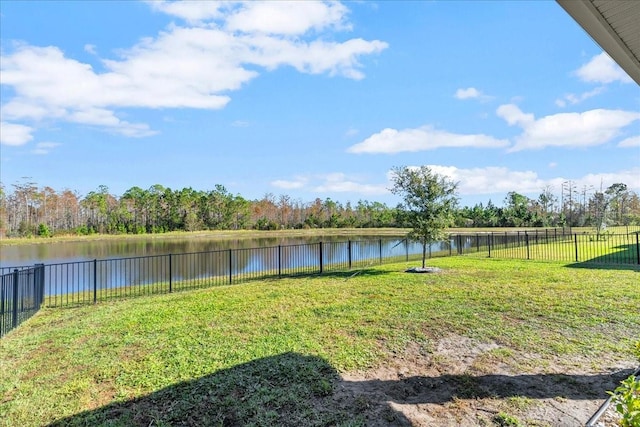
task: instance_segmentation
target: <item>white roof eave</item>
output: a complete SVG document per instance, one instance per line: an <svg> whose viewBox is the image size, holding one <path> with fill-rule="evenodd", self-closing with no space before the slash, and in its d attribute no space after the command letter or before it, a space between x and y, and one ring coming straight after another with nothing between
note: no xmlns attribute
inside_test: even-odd
<svg viewBox="0 0 640 427"><path fill-rule="evenodd" d="M622 69L640 86L640 52L634 52L630 46L629 42L614 29L596 7L591 0L557 0L558 4L567 12ZM635 20L640 28L640 1L634 2L631 10L626 12L632 14L632 19ZM630 2L623 2L628 6ZM637 34L633 34L632 37L637 37Z"/></svg>

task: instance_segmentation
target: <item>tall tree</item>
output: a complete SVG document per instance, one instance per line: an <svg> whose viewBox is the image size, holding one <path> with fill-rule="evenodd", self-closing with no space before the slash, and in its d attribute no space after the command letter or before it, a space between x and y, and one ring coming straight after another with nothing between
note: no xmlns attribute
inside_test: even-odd
<svg viewBox="0 0 640 427"><path fill-rule="evenodd" d="M416 240L422 244L422 267L425 268L427 248L431 243L441 240L445 235L444 230L453 223L455 210L458 202L456 192L458 184L453 182L447 177L434 172L427 166L422 166L418 168L402 166L393 168L393 174L392 178L393 186L390 191L394 194L401 196L403 201L400 207L403 211L405 219L412 228L409 237Z"/></svg>
<svg viewBox="0 0 640 427"><path fill-rule="evenodd" d="M614 218L614 222L618 225L622 224L622 220L625 209L630 196L628 189L626 184L622 183L614 183L605 190L605 194L609 197L613 216Z"/></svg>

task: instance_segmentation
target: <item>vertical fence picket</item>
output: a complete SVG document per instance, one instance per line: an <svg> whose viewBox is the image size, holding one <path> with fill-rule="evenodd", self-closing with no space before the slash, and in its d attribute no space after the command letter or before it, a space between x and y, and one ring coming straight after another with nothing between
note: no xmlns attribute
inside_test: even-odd
<svg viewBox="0 0 640 427"><path fill-rule="evenodd" d="M282 246L280 245L278 245L278 254L277 258L278 268L278 277L282 277Z"/></svg>
<svg viewBox="0 0 640 427"><path fill-rule="evenodd" d="M229 284L232 284L233 280L233 259L232 255L233 255L232 249L229 249L228 254L229 254L228 261L229 273L228 277L229 281Z"/></svg>
<svg viewBox="0 0 640 427"><path fill-rule="evenodd" d="M408 263L409 259L409 243L408 238L406 238L404 239L405 247L406 260Z"/></svg>
<svg viewBox="0 0 640 427"><path fill-rule="evenodd" d="M169 293L173 292L172 291L172 280L173 276L172 267L172 254L169 254L168 257L168 265Z"/></svg>
<svg viewBox="0 0 640 427"><path fill-rule="evenodd" d="M93 262L93 303L95 304L97 301L97 259L94 259Z"/></svg>
<svg viewBox="0 0 640 427"><path fill-rule="evenodd" d="M15 269L13 273L13 295L12 328L16 328L18 324L18 316L19 294L19 270Z"/></svg>

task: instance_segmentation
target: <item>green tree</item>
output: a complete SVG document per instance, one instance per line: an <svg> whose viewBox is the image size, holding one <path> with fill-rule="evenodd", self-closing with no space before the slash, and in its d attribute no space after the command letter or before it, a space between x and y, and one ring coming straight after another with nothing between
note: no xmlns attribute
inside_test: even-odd
<svg viewBox="0 0 640 427"><path fill-rule="evenodd" d="M610 205L614 221L616 225L621 225L623 221L622 220L628 200L630 199L630 193L625 183L614 183L605 190L605 193L610 200Z"/></svg>
<svg viewBox="0 0 640 427"><path fill-rule="evenodd" d="M425 267L427 248L431 243L441 240L445 235L444 230L450 226L453 222L458 200L456 193L458 184L444 176L434 172L427 166L422 166L418 168L402 166L393 168L391 193L402 197L403 202L400 206L405 220L412 229L408 237L416 240L422 244L422 267Z"/></svg>

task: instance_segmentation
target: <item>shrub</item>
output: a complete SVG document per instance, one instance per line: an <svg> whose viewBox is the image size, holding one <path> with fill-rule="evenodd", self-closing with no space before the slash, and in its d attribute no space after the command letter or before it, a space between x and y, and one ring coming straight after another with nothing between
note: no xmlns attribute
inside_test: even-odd
<svg viewBox="0 0 640 427"><path fill-rule="evenodd" d="M38 227L38 230L37 234L42 237L51 237L51 232L49 228L46 224L40 223Z"/></svg>
<svg viewBox="0 0 640 427"><path fill-rule="evenodd" d="M619 424L623 427L635 427L640 426L640 377L636 377L632 374L618 386L613 392L609 392L613 397L612 402L617 412L623 416ZM639 362L640 360L640 341L636 342L634 352Z"/></svg>

